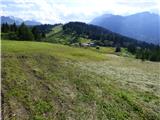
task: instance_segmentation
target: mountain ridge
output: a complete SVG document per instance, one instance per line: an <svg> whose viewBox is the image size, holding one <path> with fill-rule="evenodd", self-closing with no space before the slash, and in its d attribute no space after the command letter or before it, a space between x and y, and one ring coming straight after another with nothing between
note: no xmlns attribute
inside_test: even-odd
<svg viewBox="0 0 160 120"><path fill-rule="evenodd" d="M119 33L126 36L142 41L148 42L149 43L160 44L159 42L160 36L159 27L160 29L160 16L157 14L146 12L142 12L144 13L138 13L131 15L125 16L113 15L109 14L105 14L99 17L97 17L90 22L90 24L92 24L100 26L108 29L114 32Z"/></svg>
<svg viewBox="0 0 160 120"><path fill-rule="evenodd" d="M39 22L34 20L24 20L20 18L11 16L1 16L1 24L5 23L12 24L15 22L18 26L19 25L24 22L26 25L35 26L35 25L39 25L43 24Z"/></svg>

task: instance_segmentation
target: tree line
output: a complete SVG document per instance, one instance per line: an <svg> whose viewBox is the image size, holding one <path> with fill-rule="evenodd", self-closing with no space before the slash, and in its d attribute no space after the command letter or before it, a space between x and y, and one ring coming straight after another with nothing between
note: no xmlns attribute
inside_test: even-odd
<svg viewBox="0 0 160 120"><path fill-rule="evenodd" d="M116 50L119 51L121 47L127 48L128 51L136 56L136 58L144 60L156 61L160 61L160 46L152 44L151 44L133 39L110 31L101 27L96 26L94 25L90 25L85 23L77 22L71 22L67 24L66 24L63 26L64 34L70 34L86 38L88 38L94 41L95 44L101 46L107 46L116 47ZM78 38L77 36L76 38ZM75 39L74 41L76 41Z"/></svg>
<svg viewBox="0 0 160 120"><path fill-rule="evenodd" d="M23 23L22 24L18 26L14 23L13 24L3 23L1 26L1 32L6 34L8 35L6 35L8 39L15 40L27 40L31 41L35 40L36 41L40 41L45 37L45 33L41 31L35 26L28 26Z"/></svg>
<svg viewBox="0 0 160 120"><path fill-rule="evenodd" d="M142 61L146 60L155 61L160 61L160 46L158 45L152 45L149 47L137 47L133 45L131 45L127 48L129 52L135 55L137 59L141 59Z"/></svg>

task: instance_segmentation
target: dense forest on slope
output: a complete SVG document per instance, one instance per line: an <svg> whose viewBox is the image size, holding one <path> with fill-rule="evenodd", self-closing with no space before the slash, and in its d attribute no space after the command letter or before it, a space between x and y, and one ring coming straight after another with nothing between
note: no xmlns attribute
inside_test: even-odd
<svg viewBox="0 0 160 120"><path fill-rule="evenodd" d="M144 42L140 42L134 39L127 37L121 35L108 30L101 27L96 26L94 25L90 25L85 23L77 22L71 22L69 23L64 25L63 27L64 33L68 34L70 33L81 36L86 37L93 40L96 40L98 45L105 46L109 46L107 45L114 46L120 45L122 47L127 47L132 44L136 45L138 48L138 46L141 47L148 47L151 45Z"/></svg>

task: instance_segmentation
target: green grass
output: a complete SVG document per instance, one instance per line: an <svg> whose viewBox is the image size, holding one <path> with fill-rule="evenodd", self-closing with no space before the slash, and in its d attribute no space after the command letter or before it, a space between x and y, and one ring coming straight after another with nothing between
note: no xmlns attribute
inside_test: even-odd
<svg viewBox="0 0 160 120"><path fill-rule="evenodd" d="M91 42L91 39L84 38L79 36L78 38L73 35L76 33L65 34L63 30L63 25L59 25L55 27L54 26L51 32L50 30L50 32L46 34L46 38L43 40L51 43L56 43L66 45L70 45L73 41L71 40L77 39L77 40L78 41L74 41L74 44L83 43L87 43Z"/></svg>
<svg viewBox="0 0 160 120"><path fill-rule="evenodd" d="M57 25L59 26L54 27L51 32L50 31L47 35L46 33L46 37L52 36L53 35L61 31L62 29L62 25Z"/></svg>
<svg viewBox="0 0 160 120"><path fill-rule="evenodd" d="M80 43L90 43L91 41L91 39L88 39L80 37L79 40Z"/></svg>
<svg viewBox="0 0 160 120"><path fill-rule="evenodd" d="M160 79L159 75L160 73L159 69L160 63L156 63L147 61L143 62L130 57L126 57L115 55L113 48L102 48L98 51L94 48L89 49L71 47L63 45L38 42L16 41L2 41L2 107L4 119L9 119L13 120L17 119L24 120L26 119L31 120L64 120L68 119L79 120L108 120L106 119L123 120L127 119L132 120L160 120L160 87L159 83Z"/></svg>
<svg viewBox="0 0 160 120"><path fill-rule="evenodd" d="M96 49L96 47L92 47L88 48L94 51L97 52L104 54L115 54L115 48L111 47L98 47L101 49Z"/></svg>
<svg viewBox="0 0 160 120"><path fill-rule="evenodd" d="M58 44L54 44L38 42L31 42L23 41L25 42L15 41L10 41L4 40L6 41L2 41L2 48L3 52L7 55L8 54L14 54L27 56L27 55L29 56L41 54L47 56L52 56L59 57L57 56L64 58L68 58L76 60L86 59L95 60L105 60L106 58L104 54L100 54L96 52L94 52L90 50L79 48L71 47L63 45Z"/></svg>
<svg viewBox="0 0 160 120"><path fill-rule="evenodd" d="M55 27L51 30L53 31L50 31L50 32L46 34L46 39L45 37L43 41L49 42L52 43L64 44L67 45L65 44L70 44L70 42L73 38L73 35L69 34L64 34L63 31L62 25L59 25Z"/></svg>

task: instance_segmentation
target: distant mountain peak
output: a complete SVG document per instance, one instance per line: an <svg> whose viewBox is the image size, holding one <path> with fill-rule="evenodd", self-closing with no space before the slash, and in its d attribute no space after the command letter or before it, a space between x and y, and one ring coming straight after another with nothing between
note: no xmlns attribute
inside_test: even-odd
<svg viewBox="0 0 160 120"><path fill-rule="evenodd" d="M41 23L34 20L24 20L20 18L12 16L1 16L1 24L4 23L13 24L14 22L18 25L19 25L23 22L27 25L31 25L32 26L36 25L40 25Z"/></svg>
<svg viewBox="0 0 160 120"><path fill-rule="evenodd" d="M23 19L17 17L11 16L7 16L10 17L12 19L20 21L23 21Z"/></svg>
<svg viewBox="0 0 160 120"><path fill-rule="evenodd" d="M142 17L145 17L158 16L158 14L149 12L141 12L143 13L138 13L126 16L127 17L133 16L140 17L138 16Z"/></svg>

